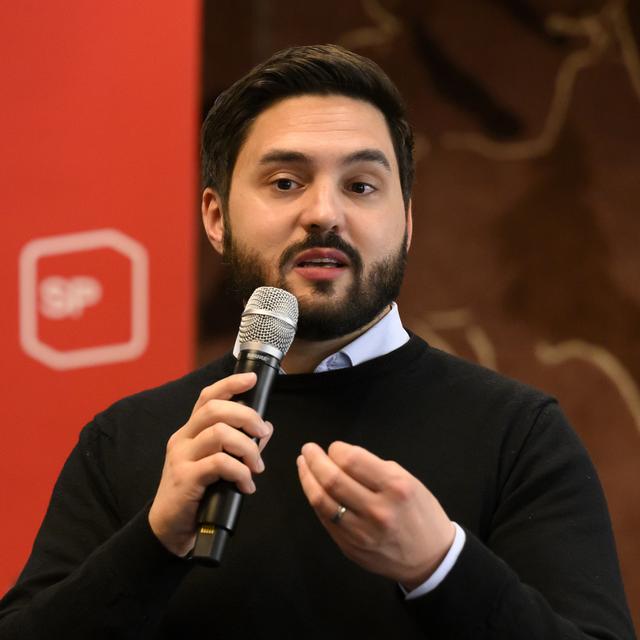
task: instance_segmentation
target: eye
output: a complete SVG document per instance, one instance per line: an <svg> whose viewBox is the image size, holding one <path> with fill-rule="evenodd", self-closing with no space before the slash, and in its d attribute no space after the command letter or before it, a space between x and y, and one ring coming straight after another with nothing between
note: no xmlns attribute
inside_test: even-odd
<svg viewBox="0 0 640 640"><path fill-rule="evenodd" d="M369 184L364 182L360 182L356 181L348 185L348 190L352 192L357 194L364 195L374 192L376 190L373 186Z"/></svg>
<svg viewBox="0 0 640 640"><path fill-rule="evenodd" d="M278 178L272 183L278 191L288 191L301 187L300 183L299 183L294 180L290 178Z"/></svg>

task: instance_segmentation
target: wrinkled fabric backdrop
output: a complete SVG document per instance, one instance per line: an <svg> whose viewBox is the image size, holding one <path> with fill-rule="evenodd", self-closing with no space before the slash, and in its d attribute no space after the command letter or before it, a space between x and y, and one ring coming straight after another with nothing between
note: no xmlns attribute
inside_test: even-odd
<svg viewBox="0 0 640 640"><path fill-rule="evenodd" d="M640 625L640 227L640 2L561 0L388 0L324 0L315 4L285 0L219 1L204 3L203 114L219 92L255 64L277 50L295 44L336 42L374 59L391 75L407 100L410 118L417 135L417 172L413 203L415 229L407 276L399 304L405 324L432 344L536 386L557 397L595 460L609 501L627 593L637 629ZM224 273L202 235L200 266L200 318L199 361L203 363L229 349L237 330L240 307L224 292Z"/></svg>

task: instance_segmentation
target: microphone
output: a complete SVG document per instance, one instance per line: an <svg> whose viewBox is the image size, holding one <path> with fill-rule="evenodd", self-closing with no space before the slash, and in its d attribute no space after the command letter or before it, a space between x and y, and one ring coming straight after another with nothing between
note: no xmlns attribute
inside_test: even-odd
<svg viewBox="0 0 640 640"><path fill-rule="evenodd" d="M256 385L248 391L234 397L234 400L252 408L263 418L272 384L279 371L280 362L292 344L297 326L298 312L297 299L287 291L272 287L259 287L251 295L242 314L238 337L240 351L234 373L255 372L257 376ZM239 514L243 496L232 482L221 480L207 487L201 503L197 518L197 529L195 546L191 554L192 559L202 564L216 567L220 565L226 544L234 531ZM256 443L258 438L252 438Z"/></svg>

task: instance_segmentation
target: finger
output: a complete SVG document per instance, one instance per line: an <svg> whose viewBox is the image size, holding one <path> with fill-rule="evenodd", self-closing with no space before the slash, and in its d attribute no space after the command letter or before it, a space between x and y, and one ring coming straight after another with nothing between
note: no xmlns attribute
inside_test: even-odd
<svg viewBox="0 0 640 640"><path fill-rule="evenodd" d="M206 428L193 439L189 441L185 452L188 459L196 461L222 451L230 454L240 459L250 468L253 473L261 473L264 469L258 446L253 440L241 431L223 423L219 423L211 427Z"/></svg>
<svg viewBox="0 0 640 640"><path fill-rule="evenodd" d="M311 474L327 495L336 503L343 504L356 513L363 512L375 496L370 490L348 475L315 443L306 443L302 449L302 454Z"/></svg>
<svg viewBox="0 0 640 640"><path fill-rule="evenodd" d="M209 401L213 399L229 400L234 396L251 389L257 383L257 375L253 372L247 372L232 375L222 379L202 389L192 411L192 415L201 407Z"/></svg>
<svg viewBox="0 0 640 640"><path fill-rule="evenodd" d="M318 517L322 520L326 527L331 521L331 518L335 515L340 505L327 494L315 478L309 468L303 455L299 455L297 459L298 473L301 485L306 498ZM343 518L348 515L344 514Z"/></svg>
<svg viewBox="0 0 640 640"><path fill-rule="evenodd" d="M195 462L193 469L197 483L204 488L222 479L234 483L241 492L251 494L255 492L256 488L252 478L251 472L248 467L239 460L223 452L221 452Z"/></svg>
<svg viewBox="0 0 640 640"><path fill-rule="evenodd" d="M270 440L273 434L274 430L273 423L267 421L264 423L268 430L268 434L260 439L258 444L260 453L262 452Z"/></svg>
<svg viewBox="0 0 640 640"><path fill-rule="evenodd" d="M203 430L220 422L227 424L238 429L242 429L248 436L260 438L269 435L270 431L258 413L252 408L230 400L212 399L207 402L198 409L183 428L181 435L188 438L194 438Z"/></svg>
<svg viewBox="0 0 640 640"><path fill-rule="evenodd" d="M361 447L340 441L335 441L329 447L327 452L330 459L348 475L360 484L374 492L379 492L383 490L391 475L395 472L396 466Z"/></svg>

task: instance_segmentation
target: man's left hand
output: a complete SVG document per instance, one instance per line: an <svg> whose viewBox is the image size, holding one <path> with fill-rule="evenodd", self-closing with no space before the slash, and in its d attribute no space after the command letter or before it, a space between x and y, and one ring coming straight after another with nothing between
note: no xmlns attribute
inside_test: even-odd
<svg viewBox="0 0 640 640"><path fill-rule="evenodd" d="M393 579L409 591L424 583L439 566L452 544L455 534L454 526L433 494L416 478L395 462L383 460L363 448L342 442L333 442L326 453L315 443L305 443L297 460L300 480L306 497L324 526L345 555L367 570ZM342 505L346 510L336 522L335 518Z"/></svg>

